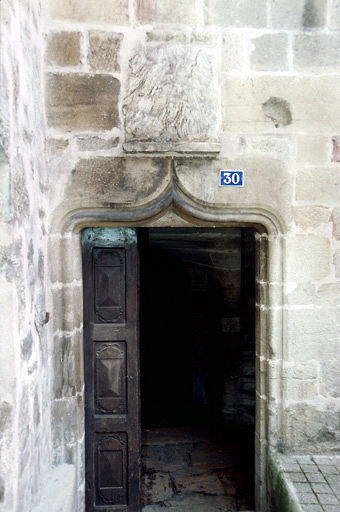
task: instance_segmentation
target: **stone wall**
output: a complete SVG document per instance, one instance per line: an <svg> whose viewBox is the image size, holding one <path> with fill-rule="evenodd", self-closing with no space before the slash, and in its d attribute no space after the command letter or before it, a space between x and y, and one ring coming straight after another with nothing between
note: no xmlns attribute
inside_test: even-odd
<svg viewBox="0 0 340 512"><path fill-rule="evenodd" d="M75 430L74 417L77 393L81 393L81 370L73 371L81 320L79 262L65 278L62 259L80 250L75 233L58 234L72 212L86 212L91 226L97 218L109 222L112 206L116 211L142 208L164 194L174 180L186 197L211 208L226 208L239 224L253 215L273 220L279 235L259 235L258 246L268 253L269 268L259 261L257 285L257 469L257 486L263 486L267 442L281 451L332 451L339 443L339 312L339 184L339 79L338 48L339 10L336 2L318 3L307 0L297 2L201 0L195 2L155 0L132 2L118 0L107 2L51 1L46 60L47 82L47 112L50 157L49 172L54 194L50 196L52 264L58 269L54 304L76 304L74 318L68 314L67 340L56 346L56 382L62 374L68 385L59 387L69 402L58 399L58 408L73 404L55 417L56 445L63 453L76 444L76 437L70 440L57 433ZM218 169L245 169L246 187L237 190L218 187ZM162 225L187 225L188 219L169 215ZM90 216L99 209L104 213ZM81 430L81 416L76 427Z"/></svg>
<svg viewBox="0 0 340 512"><path fill-rule="evenodd" d="M51 158L49 169L54 191L50 201L54 217L59 220L71 210L145 204L167 187L174 171L183 189L200 202L264 212L275 217L282 230L283 256L283 280L258 282L262 296L269 297L272 316L279 310L284 318L282 332L273 325L273 336L278 336L277 351L271 354L271 372L282 376L274 379L271 393L282 413L274 419L277 445L285 449L331 449L339 440L339 388L337 372L340 355L338 310L339 288L339 125L338 109L340 98L338 85L339 11L337 2L321 4L309 1L279 2L260 0L255 2L211 0L191 2L143 1L137 3L117 0L107 9L97 2L50 2L50 28L47 40L47 112ZM242 189L225 189L217 187L217 173L220 168L246 169L246 186ZM209 76L209 85L200 90L196 76ZM201 125L195 110L196 105L202 121ZM191 66L192 74L185 72Z"/></svg>
<svg viewBox="0 0 340 512"><path fill-rule="evenodd" d="M1 360L0 383L0 447L1 455L0 478L0 509L6 511L31 510L39 495L42 478L50 463L51 457L49 373L49 345L44 324L48 321L46 287L46 219L48 212L46 200L47 176L44 156L45 136L43 50L44 46L42 31L44 16L42 1L36 0L32 1L6 0L1 2L1 101L0 106L1 120L0 163L1 167L0 272L0 297L1 323L0 346Z"/></svg>

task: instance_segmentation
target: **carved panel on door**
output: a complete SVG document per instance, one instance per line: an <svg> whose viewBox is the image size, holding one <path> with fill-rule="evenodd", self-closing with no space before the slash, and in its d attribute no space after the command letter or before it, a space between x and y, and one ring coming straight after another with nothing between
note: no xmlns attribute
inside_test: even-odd
<svg viewBox="0 0 340 512"><path fill-rule="evenodd" d="M125 319L125 249L96 248L93 255L95 294L95 313L99 321L105 323L124 323Z"/></svg>
<svg viewBox="0 0 340 512"><path fill-rule="evenodd" d="M95 414L127 414L126 391L127 382L126 361L126 342L104 343L95 342L95 356L96 360L95 369Z"/></svg>
<svg viewBox="0 0 340 512"><path fill-rule="evenodd" d="M125 433L110 434L96 435L97 447L96 460L97 474L96 505L103 505L107 504L120 505L127 505L127 437Z"/></svg>

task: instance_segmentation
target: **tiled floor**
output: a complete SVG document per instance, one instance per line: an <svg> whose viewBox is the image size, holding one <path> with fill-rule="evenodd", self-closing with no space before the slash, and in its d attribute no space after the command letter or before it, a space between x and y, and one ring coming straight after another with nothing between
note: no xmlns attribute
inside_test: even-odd
<svg viewBox="0 0 340 512"><path fill-rule="evenodd" d="M340 512L340 456L323 456L319 455L303 456L289 456L281 455L277 458L278 462L277 467L284 473L285 477L290 483L291 494L292 502L298 502L301 510L308 512Z"/></svg>
<svg viewBox="0 0 340 512"><path fill-rule="evenodd" d="M142 463L143 467L143 512L164 512L165 508L170 508L172 512L229 512L254 510L253 497L254 486L253 481L253 441L246 432L239 429L229 429L201 427L174 427L172 428L155 428L143 431Z"/></svg>

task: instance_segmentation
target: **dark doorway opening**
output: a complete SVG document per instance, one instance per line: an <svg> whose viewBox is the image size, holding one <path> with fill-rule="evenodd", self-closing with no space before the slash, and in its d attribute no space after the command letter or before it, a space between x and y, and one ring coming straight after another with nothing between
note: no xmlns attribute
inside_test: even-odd
<svg viewBox="0 0 340 512"><path fill-rule="evenodd" d="M143 429L143 505L175 506L182 503L183 510L190 508L199 510L197 499L226 500L221 504L231 510L254 510L253 494L254 488L255 359L255 243L253 230L246 228L144 228L140 230L141 286L140 324L142 425ZM154 483L163 477L166 490L158 495ZM215 501L207 505L214 511ZM182 482L185 473L187 488ZM207 481L215 482L210 488Z"/></svg>

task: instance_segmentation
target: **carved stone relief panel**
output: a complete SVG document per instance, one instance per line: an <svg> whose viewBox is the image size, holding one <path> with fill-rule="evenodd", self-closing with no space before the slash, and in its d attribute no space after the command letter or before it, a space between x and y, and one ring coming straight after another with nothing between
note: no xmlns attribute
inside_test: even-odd
<svg viewBox="0 0 340 512"><path fill-rule="evenodd" d="M215 152L219 150L218 138L219 124L219 92L217 67L217 53L215 47L175 43L152 42L137 49L129 62L129 75L123 109L125 124L126 143L124 149L129 152L138 151L169 151L173 150L182 152L203 151Z"/></svg>

